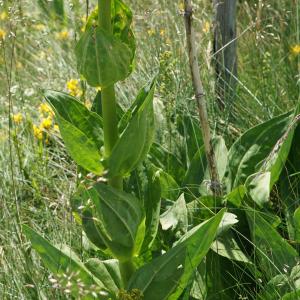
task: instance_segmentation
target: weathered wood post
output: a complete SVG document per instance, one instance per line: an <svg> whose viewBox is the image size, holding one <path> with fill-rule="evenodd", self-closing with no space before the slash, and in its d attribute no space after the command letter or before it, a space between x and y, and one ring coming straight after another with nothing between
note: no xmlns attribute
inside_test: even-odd
<svg viewBox="0 0 300 300"><path fill-rule="evenodd" d="M214 47L214 57L216 73L216 91L219 107L222 109L231 104L234 100L236 89L237 63L237 56L236 49L237 51L236 30L236 12L237 0L214 0L215 10Z"/></svg>

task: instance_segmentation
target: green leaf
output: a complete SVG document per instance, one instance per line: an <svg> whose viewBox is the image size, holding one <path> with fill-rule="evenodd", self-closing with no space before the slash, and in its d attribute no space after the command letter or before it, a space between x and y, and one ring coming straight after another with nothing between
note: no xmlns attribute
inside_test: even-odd
<svg viewBox="0 0 300 300"><path fill-rule="evenodd" d="M223 217L225 210L221 210L216 216L194 228L181 238L177 244L165 254L153 260L139 269L133 276L129 284L128 290L136 288L143 292L144 300L165 300L163 299L173 300L178 299L187 285L192 274L203 258L206 254L213 241L220 223Z"/></svg>
<svg viewBox="0 0 300 300"><path fill-rule="evenodd" d="M113 31L113 35L118 38L123 42L131 49L132 55L132 61L134 57L136 46L135 38L133 33L131 29L132 17L132 13L128 6L120 0L112 0L111 3L111 19ZM98 7L96 7L91 13L89 17L86 25L85 30L89 30L92 27L98 26Z"/></svg>
<svg viewBox="0 0 300 300"><path fill-rule="evenodd" d="M244 185L240 185L234 189L228 194L225 196L225 200L229 202L235 206L238 207L240 207L245 196L247 191L246 187Z"/></svg>
<svg viewBox="0 0 300 300"><path fill-rule="evenodd" d="M142 233L139 232L143 226L144 218L142 206L140 201L132 195L115 189L102 183L98 183L88 190L89 197L94 204L97 213L95 221L99 227L100 233L105 243L115 257L122 261L127 260L133 256L139 254L134 252L139 246Z"/></svg>
<svg viewBox="0 0 300 300"><path fill-rule="evenodd" d="M182 235L186 233L188 228L188 215L184 194L181 194L179 198L174 202L172 206L167 209L161 216L160 219L160 223L162 227L163 230L170 230L174 232L175 232L177 237Z"/></svg>
<svg viewBox="0 0 300 300"><path fill-rule="evenodd" d="M261 207L269 201L270 190L271 182L271 172L263 172L265 173L260 173L254 174L248 177L246 181L245 186L247 187L248 193L256 204L257 204Z"/></svg>
<svg viewBox="0 0 300 300"><path fill-rule="evenodd" d="M293 217L294 229L295 233L294 235L295 241L300 242L300 207L298 207L295 211Z"/></svg>
<svg viewBox="0 0 300 300"><path fill-rule="evenodd" d="M217 238L211 245L211 249L217 254L227 258L231 260L252 264L250 260L244 253L240 248L233 235L231 231L227 231L219 236Z"/></svg>
<svg viewBox="0 0 300 300"><path fill-rule="evenodd" d="M231 147L228 154L228 161L229 161L227 170L226 179L227 191L229 192L236 187L244 183L249 176L260 171L263 163L271 153L279 139L284 135L291 121L291 113L287 113L276 117L266 122L252 128L245 132ZM280 157L276 156L276 158L285 160L286 153L284 153L284 157ZM274 170L274 179L277 177L278 170Z"/></svg>
<svg viewBox="0 0 300 300"><path fill-rule="evenodd" d="M153 174L152 170L148 170L148 184L145 192L144 199L144 203L146 219L146 229L145 236L142 248L144 253L145 249L150 249L156 237L158 229L159 223L160 214L161 198L161 188L160 184L159 177Z"/></svg>
<svg viewBox="0 0 300 300"><path fill-rule="evenodd" d="M299 140L300 132L300 126L298 126L295 132L295 134L287 162L284 169L283 173L279 181L279 187L280 197L281 203L284 203L284 208L285 220L287 224L287 227L290 240L296 240L298 234L297 231L300 230L296 228L297 220L298 217L294 215L296 211L300 205L300 200L299 196L300 192L300 159L299 161L300 153L300 138Z"/></svg>
<svg viewBox="0 0 300 300"><path fill-rule="evenodd" d="M154 142L150 150L149 154L150 160L153 164L159 168L164 170L174 178L176 178L178 182L182 181L186 171L180 158L173 153L169 151L160 144Z"/></svg>
<svg viewBox="0 0 300 300"><path fill-rule="evenodd" d="M61 135L65 143L66 148L69 154L75 161L79 165L85 169L98 175L102 174L104 169L101 163L102 157L100 152L100 148L103 144L103 140L102 119L95 113L90 111L81 103L71 96L67 94L54 91L49 91L44 95L49 104L53 107L60 130Z"/></svg>
<svg viewBox="0 0 300 300"><path fill-rule="evenodd" d="M98 289L102 291L103 296L99 295L100 299L108 299L109 294L104 284L90 273L90 272L84 265L80 260L70 249L64 248L59 249L50 244L49 242L29 227L23 224L23 231L26 236L31 242L32 246L38 253L46 266L50 271L56 275L69 275L72 282L73 282L71 290L73 296L78 296L79 291L78 282L79 281L86 285L86 287L90 287L95 286L94 290ZM72 273L74 277L70 276Z"/></svg>
<svg viewBox="0 0 300 300"><path fill-rule="evenodd" d="M210 176L207 164L206 154L205 153L204 146L202 146L196 153L193 158L187 171L183 183L183 185L187 187L190 192L191 190L194 195L199 196L199 187L201 183L203 183L201 189L203 195L207 194L207 187L204 181L210 180ZM227 150L223 137L218 136L213 139L213 146L217 164L217 168L220 181L222 181L226 169L227 163Z"/></svg>
<svg viewBox="0 0 300 300"><path fill-rule="evenodd" d="M300 288L299 290L288 293L281 298L281 300L299 300L300 296Z"/></svg>
<svg viewBox="0 0 300 300"><path fill-rule="evenodd" d="M159 178L159 180L161 188L161 197L164 199L174 200L178 198L179 194L180 188L178 184L173 177L162 169L153 166L153 168L155 172L155 176Z"/></svg>
<svg viewBox="0 0 300 300"><path fill-rule="evenodd" d="M132 112L132 117L129 121L127 126L121 135L119 139L113 148L107 163L108 169L108 176L113 177L119 175L124 176L134 170L136 166L144 160L152 144L154 136L154 123L153 100L155 85L155 79L150 85L142 89L138 97L138 101L135 108Z"/></svg>
<svg viewBox="0 0 300 300"><path fill-rule="evenodd" d="M77 62L77 67L80 74L84 76L88 84L94 87L100 87L104 88L109 86L128 77L132 69L131 65L133 56L132 51L127 45L118 38L113 35L98 27L91 27L84 32L76 46L75 51Z"/></svg>
<svg viewBox="0 0 300 300"><path fill-rule="evenodd" d="M70 202L72 207L73 214L75 214L75 218L82 227L86 235L90 242L91 242L97 247L103 250L107 248L100 234L99 229L95 223L94 215L95 215L94 210L88 202L89 196L88 192L86 191L86 187L81 184L78 188L76 193L72 195Z"/></svg>
<svg viewBox="0 0 300 300"><path fill-rule="evenodd" d="M256 257L258 258L261 270L265 272L266 276L270 279L281 272L285 272L285 268L291 268L296 265L299 258L296 250L285 241L275 229L262 217L260 213L249 208L247 212L246 211L248 221L250 228L252 239L255 243Z"/></svg>
<svg viewBox="0 0 300 300"><path fill-rule="evenodd" d="M90 258L85 264L86 268L102 282L105 286L107 290L116 295L118 294L118 292L122 287L122 283L118 260L114 259L102 261L100 259L96 258Z"/></svg>

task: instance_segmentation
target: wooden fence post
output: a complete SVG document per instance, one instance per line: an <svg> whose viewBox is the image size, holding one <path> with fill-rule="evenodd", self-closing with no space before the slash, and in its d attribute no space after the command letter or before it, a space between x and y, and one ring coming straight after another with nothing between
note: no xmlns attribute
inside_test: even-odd
<svg viewBox="0 0 300 300"><path fill-rule="evenodd" d="M216 72L216 93L219 106L222 110L233 102L235 97L236 89L237 63L237 56L236 49L237 51L236 30L236 12L237 0L214 0L215 10L216 15L215 16L214 41L214 57Z"/></svg>

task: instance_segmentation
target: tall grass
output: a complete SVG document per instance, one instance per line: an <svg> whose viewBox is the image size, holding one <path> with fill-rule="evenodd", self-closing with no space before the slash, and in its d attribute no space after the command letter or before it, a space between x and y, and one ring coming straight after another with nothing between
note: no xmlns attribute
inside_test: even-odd
<svg viewBox="0 0 300 300"><path fill-rule="evenodd" d="M34 253L30 255L28 246L20 233L20 223L27 223L45 233L55 244L66 242L81 251L85 245L73 219L68 200L76 183L75 168L70 167L70 162L57 135L52 135L50 144L36 140L32 130L32 124L37 123L40 116L37 108L42 99L43 90L48 88L66 91L66 82L72 78L78 78L72 46L78 36L86 12L85 1L70 1L72 6L66 7L67 21L62 23L45 16L34 1L0 1L0 13L7 12L7 18L0 19L0 28L6 32L6 38L0 42L0 227L0 299L65 299L61 292L50 285L48 274ZM233 139L251 126L291 109L299 99L299 79L300 57L293 56L290 50L293 45L299 43L300 6L297 1L268 1L260 8L257 1L240 1L238 9L238 80L236 99L220 112L215 102L214 89L214 72L211 66L212 52L213 12L210 1L196 1L196 29L200 43L198 49L211 118L211 125L215 132L225 134L228 147ZM116 89L125 108L131 102L130 95L135 94L141 82L147 82L155 72L159 72L157 101L158 127L158 137L163 146L180 157L187 147L186 140L178 140L178 111L194 119L196 114L188 72L182 12L182 6L179 1L165 0L143 1L131 0L135 13L135 31L138 42L137 68L129 80ZM246 290L239 285L240 271L236 269L232 279L242 296L247 297ZM23 115L22 123L16 124L10 116L19 112ZM87 89L85 96L91 100L95 95ZM90 10L97 1L90 1Z"/></svg>

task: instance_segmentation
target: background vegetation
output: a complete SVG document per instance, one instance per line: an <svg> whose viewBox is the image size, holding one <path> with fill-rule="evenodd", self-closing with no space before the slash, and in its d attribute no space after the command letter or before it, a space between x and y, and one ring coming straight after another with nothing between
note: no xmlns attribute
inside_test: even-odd
<svg viewBox="0 0 300 300"><path fill-rule="evenodd" d="M59 7L45 7L43 1L0 1L0 206L0 299L65 299L66 297L55 284L49 273L21 234L21 224L28 224L46 235L55 244L66 243L83 256L86 245L80 229L73 218L69 202L76 183L76 167L66 153L52 112L43 99L43 90L48 89L63 90L80 98L87 107L91 106L95 94L78 75L73 48L86 21L86 2L78 0L65 1L64 11ZM215 100L214 87L214 73L212 61L213 9L211 1L194 1L196 9L195 21L199 50L199 59L207 96L211 125L215 133L223 135L228 149L233 141L251 127L292 109L299 103L300 73L300 4L296 1L263 1L262 7L257 0L240 1L238 5L238 81L236 98L220 112ZM181 2L172 0L139 1L128 1L134 12L134 31L137 37L137 48L136 69L129 79L116 88L122 107L128 108L141 85L149 81L159 71L158 86L155 97L157 128L156 142L180 159L194 146L186 135L182 133L181 122L182 115L196 122L197 118L186 53L184 28ZM253 299L239 282L242 276L237 268L233 274L233 281L242 299ZM275 188L272 192L272 210L281 219L283 204ZM168 186L169 198L180 193L175 184ZM173 174L171 155L163 170ZM286 238L285 223L278 226ZM297 199L298 189L292 189ZM89 10L96 4L90 1ZM144 170L137 170L142 175Z"/></svg>

